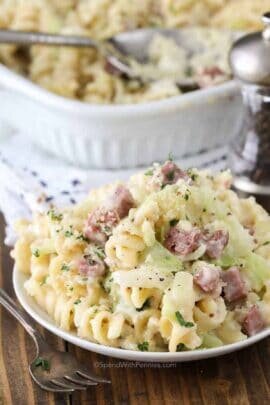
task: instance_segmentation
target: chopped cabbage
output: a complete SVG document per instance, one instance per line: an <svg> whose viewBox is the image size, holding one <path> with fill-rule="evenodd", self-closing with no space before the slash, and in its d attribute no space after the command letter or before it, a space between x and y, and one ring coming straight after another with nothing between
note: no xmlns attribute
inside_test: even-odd
<svg viewBox="0 0 270 405"><path fill-rule="evenodd" d="M202 343L201 348L211 348L218 347L223 345L223 343L216 335L209 333L207 333L203 335L202 339Z"/></svg>
<svg viewBox="0 0 270 405"><path fill-rule="evenodd" d="M248 278L251 283L252 288L256 291L260 291L263 287L266 281L270 279L270 267L267 261L263 257L258 255L255 253L249 253L243 261L243 273L247 275Z"/></svg>
<svg viewBox="0 0 270 405"><path fill-rule="evenodd" d="M157 241L152 247L147 250L146 255L145 264L147 267L154 268L165 274L173 273L180 271L183 267L181 260L176 256L171 253Z"/></svg>

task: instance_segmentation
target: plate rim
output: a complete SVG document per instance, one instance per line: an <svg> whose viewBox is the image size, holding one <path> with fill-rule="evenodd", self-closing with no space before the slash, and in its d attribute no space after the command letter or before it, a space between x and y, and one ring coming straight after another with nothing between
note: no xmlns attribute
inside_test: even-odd
<svg viewBox="0 0 270 405"><path fill-rule="evenodd" d="M55 324L52 318L41 308L38 305L31 296L27 295L26 291L23 286L24 281L27 279L27 275L21 272L14 265L12 279L15 293L21 305L24 309L36 322L55 335L73 344L86 350L107 356L120 359L144 362L152 362L169 363L193 361L221 356L247 347L269 336L270 336L270 327L267 328L253 336L241 341L215 348L194 350L183 352L143 352L112 347L103 345L81 338L72 332L63 330Z"/></svg>

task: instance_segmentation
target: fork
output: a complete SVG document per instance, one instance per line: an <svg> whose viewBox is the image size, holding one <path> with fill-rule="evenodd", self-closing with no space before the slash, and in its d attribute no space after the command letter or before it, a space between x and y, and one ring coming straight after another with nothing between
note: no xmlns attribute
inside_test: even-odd
<svg viewBox="0 0 270 405"><path fill-rule="evenodd" d="M49 345L44 339L34 326L32 319L25 312L18 308L17 304L13 300L4 290L0 288L0 302L22 325L33 339L36 346L36 357L29 366L29 372L34 381L43 389L51 392L60 393L71 393L77 390L86 390L89 386L93 386L99 383L110 383L109 380L100 377L91 372L87 367L81 364L74 356L69 353L56 350Z"/></svg>

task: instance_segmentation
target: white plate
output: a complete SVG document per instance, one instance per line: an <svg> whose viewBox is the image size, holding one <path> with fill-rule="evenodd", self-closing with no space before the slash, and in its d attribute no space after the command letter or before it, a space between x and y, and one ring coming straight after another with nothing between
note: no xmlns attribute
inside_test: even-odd
<svg viewBox="0 0 270 405"><path fill-rule="evenodd" d="M41 309L38 306L30 296L28 296L23 286L27 278L24 274L19 272L16 268L14 268L13 275L13 281L15 292L21 304L24 308L38 323L56 335L75 345L87 350L95 352L104 355L127 360L150 362L184 362L208 358L223 355L246 347L270 335L270 328L267 329L246 340L217 348L174 353L164 352L144 352L127 350L115 348L94 343L78 337L74 333L65 331L56 326L53 320Z"/></svg>

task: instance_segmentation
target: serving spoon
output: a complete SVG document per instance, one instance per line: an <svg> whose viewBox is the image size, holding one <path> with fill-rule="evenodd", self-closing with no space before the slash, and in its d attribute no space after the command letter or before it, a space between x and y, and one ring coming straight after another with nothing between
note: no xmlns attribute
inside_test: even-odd
<svg viewBox="0 0 270 405"><path fill-rule="evenodd" d="M194 52L194 46L184 30L164 29L154 28L156 29L140 29L122 33L103 41L95 40L85 36L50 34L49 33L31 32L12 30L0 30L0 44L38 45L94 48L100 52L105 58L108 64L108 72L114 75L121 76L128 80L138 80L142 85L156 80L150 77L139 76L134 70L130 63L130 57L141 63L146 63L148 59L148 48L155 35L161 35L174 40L179 46L183 46L189 50ZM184 91L194 90L199 88L198 84L191 78L186 78L176 82L177 86Z"/></svg>

